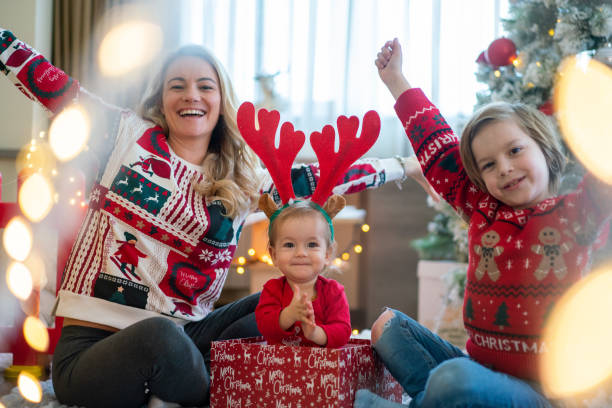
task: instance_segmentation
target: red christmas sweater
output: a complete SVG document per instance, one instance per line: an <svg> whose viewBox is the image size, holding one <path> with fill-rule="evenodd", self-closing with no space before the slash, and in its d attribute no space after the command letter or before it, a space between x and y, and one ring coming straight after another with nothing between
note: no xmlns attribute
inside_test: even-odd
<svg viewBox="0 0 612 408"><path fill-rule="evenodd" d="M107 104L80 87L78 82L56 67L9 31L0 28L0 72L14 83L29 98L40 103L51 114L57 113L65 106L77 100L86 110L92 123L86 157L101 164L88 200L88 210L67 262L57 300L55 311L57 315L103 324L121 329L148 317L162 316L181 324L200 320L212 311L224 285L248 211L243 211L232 218L226 216L222 202L201 195L192 185L205 179L200 167L185 161L171 150L162 129L131 111ZM334 192L338 194L355 193L403 177L404 171L400 163L392 159L362 159L355 163L337 183ZM293 189L298 197L312 196L319 177L318 164L304 164L292 168ZM257 175L261 192L269 192L279 201L278 194L268 173L262 168Z"/></svg>
<svg viewBox="0 0 612 408"><path fill-rule="evenodd" d="M425 175L430 183L468 223L469 260L463 310L464 324L469 336L466 346L469 355L481 364L518 377L538 380L538 356L546 351L546 345L541 338L543 326L551 309L567 289L588 271L590 254L593 248L601 244L600 232L610 214L603 212L587 193L586 185L596 181L587 175L575 192L542 201L534 207L517 211L479 189L469 180L460 158L458 140L438 110L419 89L410 89L398 98L395 108L416 153Z"/></svg>
<svg viewBox="0 0 612 408"><path fill-rule="evenodd" d="M287 331L280 329L279 320L281 311L290 304L293 297L293 291L285 277L281 277L267 281L262 291L259 303L255 312L258 328L269 344L277 344L311 346L317 345L305 338L301 326L301 322L297 322ZM334 348L343 346L348 342L351 334L350 313L348 303L343 286L336 281L319 276L315 284L316 298L312 301L316 324L324 330L327 336L327 342L326 347Z"/></svg>

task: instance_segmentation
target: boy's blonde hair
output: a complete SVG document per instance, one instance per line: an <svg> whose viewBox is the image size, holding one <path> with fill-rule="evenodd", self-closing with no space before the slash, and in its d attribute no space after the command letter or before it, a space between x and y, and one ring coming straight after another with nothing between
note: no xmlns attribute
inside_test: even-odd
<svg viewBox="0 0 612 408"><path fill-rule="evenodd" d="M320 218L326 227L329 224L319 209L317 209L315 204L308 200L300 200L292 203L281 211L278 214L271 222L270 228L268 230L269 246L274 247L278 230L283 223L289 219L314 215ZM325 228L325 241L328 248L333 248L335 241L332 241L331 230L330 228Z"/></svg>
<svg viewBox="0 0 612 408"><path fill-rule="evenodd" d="M221 113L217 125L213 131L207 154L202 164L203 181L193 187L210 201L218 200L223 203L228 217L235 217L238 213L254 208L259 194L256 170L260 167L259 160L252 150L247 146L239 132L236 121L237 99L230 79L222 65L214 55L204 47L197 45L188 45L180 48L166 57L156 75L152 77L147 90L138 110L140 115L160 126L168 135L168 125L162 110L162 100L165 76L170 65L181 57L197 57L209 63L217 73L220 82L221 104Z"/></svg>
<svg viewBox="0 0 612 408"><path fill-rule="evenodd" d="M549 189L552 194L557 192L560 184L562 173L566 163L566 158L563 152L553 124L543 113L527 105L520 103L494 102L483 107L476 111L464 128L461 136L460 147L461 160L468 176L473 183L483 191L487 191L486 186L481 176L480 171L474 157L472 145L474 139L485 126L499 121L512 120L528 135L535 141L542 151L545 158L549 174Z"/></svg>

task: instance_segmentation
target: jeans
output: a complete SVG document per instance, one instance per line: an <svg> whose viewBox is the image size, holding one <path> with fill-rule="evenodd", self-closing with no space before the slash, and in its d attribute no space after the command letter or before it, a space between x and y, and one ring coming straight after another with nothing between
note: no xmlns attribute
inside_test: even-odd
<svg viewBox="0 0 612 408"><path fill-rule="evenodd" d="M259 294L254 294L215 310L200 321L189 323L182 328L164 317L156 317L143 320L117 332L112 332L84 326L64 326L53 357L52 380L57 399L64 404L91 407L117 408L124 407L141 407L153 394L164 401L179 403L183 406L202 406L208 404L210 379L208 369L211 341L224 339L256 336L260 335L255 322L254 311L259 299Z"/></svg>
<svg viewBox="0 0 612 408"><path fill-rule="evenodd" d="M392 310L395 316L388 321L381 336L373 346L385 365L411 398L410 407L518 407L522 408L533 407L550 407L554 406L537 389L536 384L499 372L494 371L472 360L458 348L446 341L401 312Z"/></svg>

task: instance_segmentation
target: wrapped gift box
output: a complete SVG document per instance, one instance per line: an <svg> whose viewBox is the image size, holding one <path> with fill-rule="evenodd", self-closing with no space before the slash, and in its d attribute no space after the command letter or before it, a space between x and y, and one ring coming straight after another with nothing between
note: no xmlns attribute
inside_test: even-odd
<svg viewBox="0 0 612 408"><path fill-rule="evenodd" d="M213 342L211 350L211 389L210 408L272 407L277 408L304 408L308 407L325 408L349 408L353 406L355 392L359 389L366 388L392 401L401 402L402 396L402 388L373 353L369 340L353 339L344 347L335 349L328 348L274 345L267 345L262 337L220 341Z"/></svg>

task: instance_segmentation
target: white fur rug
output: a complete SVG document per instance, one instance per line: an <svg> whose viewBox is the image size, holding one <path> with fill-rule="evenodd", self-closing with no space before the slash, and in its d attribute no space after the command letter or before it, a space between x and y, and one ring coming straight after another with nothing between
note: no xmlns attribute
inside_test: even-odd
<svg viewBox="0 0 612 408"><path fill-rule="evenodd" d="M70 408L66 405L60 404L55 397L53 387L50 379L40 383L42 388L43 393L41 402L37 403L30 402L24 399L19 392L18 388L14 387L9 394L5 395L0 398L0 402L7 408Z"/></svg>

